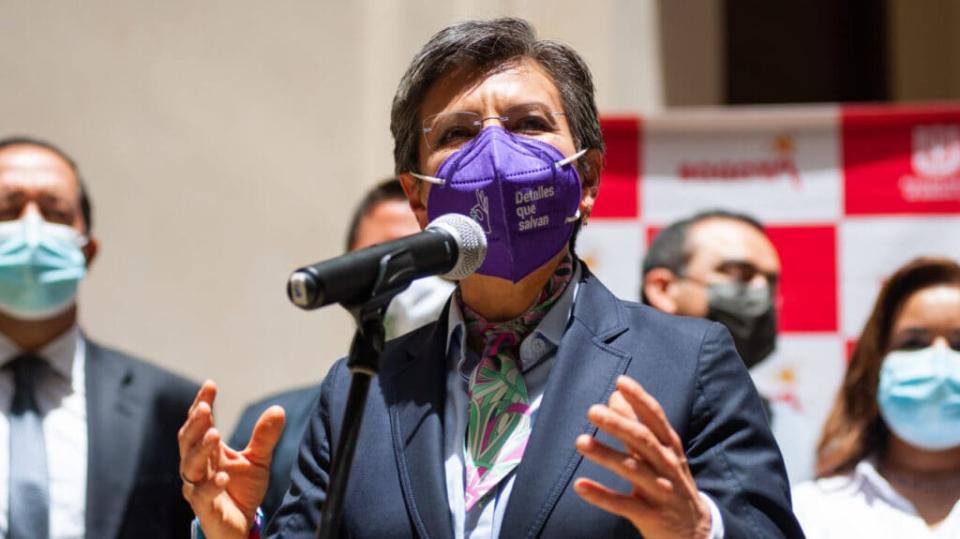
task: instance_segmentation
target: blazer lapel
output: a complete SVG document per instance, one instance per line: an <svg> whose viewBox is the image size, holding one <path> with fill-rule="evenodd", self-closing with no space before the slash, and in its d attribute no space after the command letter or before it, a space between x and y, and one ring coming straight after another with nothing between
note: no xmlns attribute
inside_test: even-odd
<svg viewBox="0 0 960 539"><path fill-rule="evenodd" d="M453 537L452 524L449 515L444 469L443 442L443 421L446 381L446 309L439 323L435 324L433 332L427 332L424 339L413 339L402 353L407 355L381 375L381 385L390 413L393 446L405 502L420 537Z"/></svg>
<svg viewBox="0 0 960 539"><path fill-rule="evenodd" d="M576 437L582 434L594 434L597 430L586 418L587 408L596 403L605 403L614 389L617 376L625 372L631 358L629 354L615 348L611 341L626 330L624 308L616 298L593 278L585 268L574 309L572 322L560 342L541 405L511 493L501 529L519 537L535 537L540 533L553 508L568 485L582 458L574 444Z"/></svg>
<svg viewBox="0 0 960 539"><path fill-rule="evenodd" d="M88 453L86 533L90 537L113 537L117 535L136 473L137 462L143 438L143 431L147 426L143 418L143 407L136 397L133 387L133 374L129 366L120 361L110 352L90 341L86 341L86 388L88 435Z"/></svg>

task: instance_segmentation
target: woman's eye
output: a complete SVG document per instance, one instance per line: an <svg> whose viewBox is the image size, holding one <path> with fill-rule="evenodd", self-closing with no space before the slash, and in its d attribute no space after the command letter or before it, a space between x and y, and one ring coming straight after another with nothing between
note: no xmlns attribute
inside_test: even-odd
<svg viewBox="0 0 960 539"><path fill-rule="evenodd" d="M445 130L439 138L439 144L444 146L448 145L461 143L466 140L473 138L474 134L472 131L464 127L454 127Z"/></svg>
<svg viewBox="0 0 960 539"><path fill-rule="evenodd" d="M916 338L912 338L896 343L894 347L897 350L901 350L905 351L916 350L922 349L927 347L931 344L929 342L923 339Z"/></svg>
<svg viewBox="0 0 960 539"><path fill-rule="evenodd" d="M526 132L542 132L551 130L551 126L544 118L537 116L527 116L519 119L515 124L515 131Z"/></svg>

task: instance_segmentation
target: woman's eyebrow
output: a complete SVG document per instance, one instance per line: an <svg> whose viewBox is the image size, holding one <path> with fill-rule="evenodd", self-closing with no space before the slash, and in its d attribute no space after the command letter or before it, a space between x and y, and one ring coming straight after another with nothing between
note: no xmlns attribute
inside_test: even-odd
<svg viewBox="0 0 960 539"><path fill-rule="evenodd" d="M895 334L898 336L902 335L907 336L924 336L929 335L930 331L926 328L922 327L908 327L900 330Z"/></svg>

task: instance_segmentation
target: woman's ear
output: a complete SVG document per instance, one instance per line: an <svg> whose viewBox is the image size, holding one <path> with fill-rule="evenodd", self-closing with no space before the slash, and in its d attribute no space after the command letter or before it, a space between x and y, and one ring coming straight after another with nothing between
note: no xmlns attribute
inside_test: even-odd
<svg viewBox="0 0 960 539"><path fill-rule="evenodd" d="M401 173L398 177L408 201L421 229L424 229L428 223L428 218L426 205L426 201L429 191L429 187L426 183L414 177L408 173Z"/></svg>
<svg viewBox="0 0 960 539"><path fill-rule="evenodd" d="M582 189L580 205L580 212L585 225L594 206L599 191L600 179L603 163L603 154L600 150L594 149L590 149L580 160L582 164L578 169L581 177Z"/></svg>

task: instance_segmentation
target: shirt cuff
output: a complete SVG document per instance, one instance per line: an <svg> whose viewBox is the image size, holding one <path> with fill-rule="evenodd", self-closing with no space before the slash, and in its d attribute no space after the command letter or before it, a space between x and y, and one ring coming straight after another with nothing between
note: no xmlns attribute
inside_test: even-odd
<svg viewBox="0 0 960 539"><path fill-rule="evenodd" d="M701 498L710 508L711 520L711 526L710 539L723 539L724 535L724 529L722 517L718 507L710 497L701 491L698 491Z"/></svg>
<svg viewBox="0 0 960 539"><path fill-rule="evenodd" d="M253 525L248 535L248 539L261 539L262 528L264 521L264 514L261 508L257 508L255 513ZM191 523L191 539L206 539L201 527L200 522L198 517L195 517Z"/></svg>

